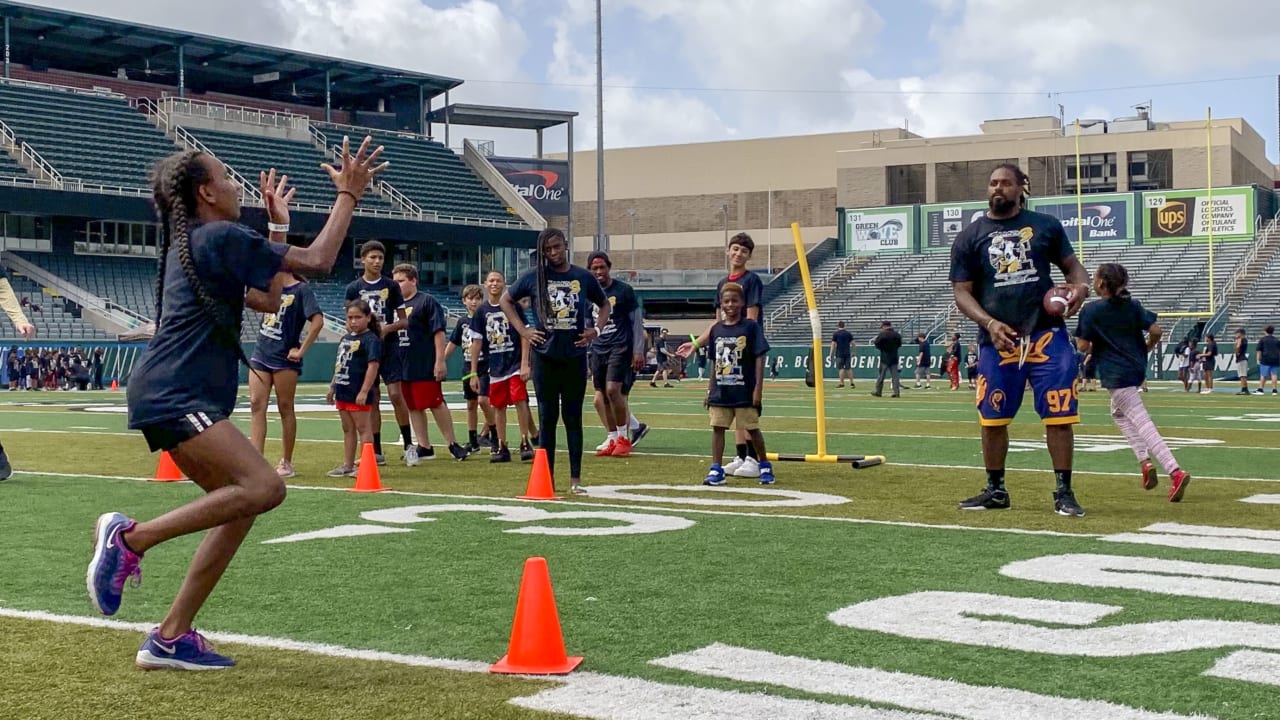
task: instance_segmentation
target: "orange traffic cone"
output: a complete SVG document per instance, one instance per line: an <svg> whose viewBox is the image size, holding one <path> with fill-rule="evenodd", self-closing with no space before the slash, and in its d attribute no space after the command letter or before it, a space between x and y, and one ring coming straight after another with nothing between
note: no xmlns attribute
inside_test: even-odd
<svg viewBox="0 0 1280 720"><path fill-rule="evenodd" d="M113 378L110 387L110 391L114 392L119 390L119 386L117 380Z"/></svg>
<svg viewBox="0 0 1280 720"><path fill-rule="evenodd" d="M358 467L355 486L349 489L353 492L379 492L389 489L381 485L379 472L372 443L365 443L362 450L361 459Z"/></svg>
<svg viewBox="0 0 1280 720"><path fill-rule="evenodd" d="M542 557L530 557L525 563L508 652L496 663L489 668L491 673L522 674L567 674L582 662L583 657L567 657L546 560Z"/></svg>
<svg viewBox="0 0 1280 720"><path fill-rule="evenodd" d="M535 451L535 455L525 495L516 496L518 499L537 500L559 500L554 491L553 480L548 463L545 449L540 448Z"/></svg>
<svg viewBox="0 0 1280 720"><path fill-rule="evenodd" d="M185 476L167 451L162 451L153 482L173 482L185 480Z"/></svg>

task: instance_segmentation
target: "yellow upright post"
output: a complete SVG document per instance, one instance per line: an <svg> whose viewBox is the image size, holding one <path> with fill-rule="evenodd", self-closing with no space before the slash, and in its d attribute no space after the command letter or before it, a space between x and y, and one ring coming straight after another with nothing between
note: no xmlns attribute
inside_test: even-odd
<svg viewBox="0 0 1280 720"><path fill-rule="evenodd" d="M1211 318L1216 312L1216 306L1214 260L1214 241L1215 209L1213 201L1212 146L1212 114L1211 107L1207 108L1206 131L1207 203L1207 212L1209 252L1209 310Z"/></svg>
<svg viewBox="0 0 1280 720"><path fill-rule="evenodd" d="M812 354L811 361L816 365L813 370L815 380L817 456L826 456L825 417L823 377L823 357L821 348L822 336L821 321L811 280L810 271L804 249L799 223L792 222L791 228L808 309L812 336Z"/></svg>
<svg viewBox="0 0 1280 720"><path fill-rule="evenodd" d="M1078 117L1075 121L1075 161L1078 241L1077 254L1082 266L1085 261L1085 246L1084 240L1085 236L1082 203L1082 191L1080 141L1080 133L1081 127Z"/></svg>

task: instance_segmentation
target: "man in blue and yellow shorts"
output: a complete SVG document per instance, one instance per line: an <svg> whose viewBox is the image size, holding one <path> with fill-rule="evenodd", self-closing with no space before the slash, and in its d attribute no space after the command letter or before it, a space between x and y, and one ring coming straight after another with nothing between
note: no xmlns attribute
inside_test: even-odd
<svg viewBox="0 0 1280 720"><path fill-rule="evenodd" d="M1061 223L1054 217L1024 209L1030 180L1016 165L1005 163L996 167L989 178L989 211L977 218L958 235L952 247L950 276L958 309L979 325L979 347L977 401L988 484L983 492L958 504L962 510L1008 509L1011 505L1004 481L1009 425L1021 406L1025 388L1030 383L1037 411L1045 425L1047 442L1055 474L1054 510L1060 515L1078 517L1086 514L1076 500L1071 485L1074 439L1072 426L1079 421L1077 396L1075 351L1063 320L1077 312L1089 294L1088 275L1075 256ZM1051 274L1054 265L1062 271L1072 295L1065 316L1053 316L1043 311L1043 296L1055 286Z"/></svg>

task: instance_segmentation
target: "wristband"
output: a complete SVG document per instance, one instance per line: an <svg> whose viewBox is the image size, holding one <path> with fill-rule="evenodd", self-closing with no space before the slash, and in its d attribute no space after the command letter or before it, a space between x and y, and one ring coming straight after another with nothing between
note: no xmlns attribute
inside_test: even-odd
<svg viewBox="0 0 1280 720"><path fill-rule="evenodd" d="M340 190L337 194L338 196L345 195L343 194L350 196L353 200L354 203L358 204L359 198L354 192L347 190Z"/></svg>
<svg viewBox="0 0 1280 720"><path fill-rule="evenodd" d="M276 232L283 233L287 233L290 228L290 224L281 224L270 222L268 224L269 232L276 233Z"/></svg>
<svg viewBox="0 0 1280 720"><path fill-rule="evenodd" d="M700 346L695 335L691 334L689 336L695 350L697 350Z"/></svg>
<svg viewBox="0 0 1280 720"><path fill-rule="evenodd" d="M986 329L989 333L990 332L990 328L993 323L997 321L994 317L990 319L986 325Z"/></svg>
<svg viewBox="0 0 1280 720"><path fill-rule="evenodd" d="M464 382L465 381L478 376L478 373L474 372L465 375L461 378Z"/></svg>

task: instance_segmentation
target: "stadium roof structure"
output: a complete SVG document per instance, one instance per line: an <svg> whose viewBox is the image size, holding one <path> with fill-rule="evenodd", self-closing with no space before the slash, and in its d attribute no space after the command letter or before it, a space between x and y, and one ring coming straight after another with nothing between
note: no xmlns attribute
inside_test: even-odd
<svg viewBox="0 0 1280 720"><path fill-rule="evenodd" d="M432 111L427 116L428 121L470 126L489 127L540 131L569 122L579 114L575 111L565 111L530 109L501 106L487 106L455 103Z"/></svg>
<svg viewBox="0 0 1280 720"><path fill-rule="evenodd" d="M279 101L290 96L326 99L326 84L332 105L340 107L368 107L380 99L408 94L421 98L433 98L463 84L460 79L374 65L122 21L0 0L0 17L4 18L6 60L38 67L43 62L59 69L113 77L123 67L131 79L145 81L153 74L163 84L196 89L212 89L241 96Z"/></svg>

